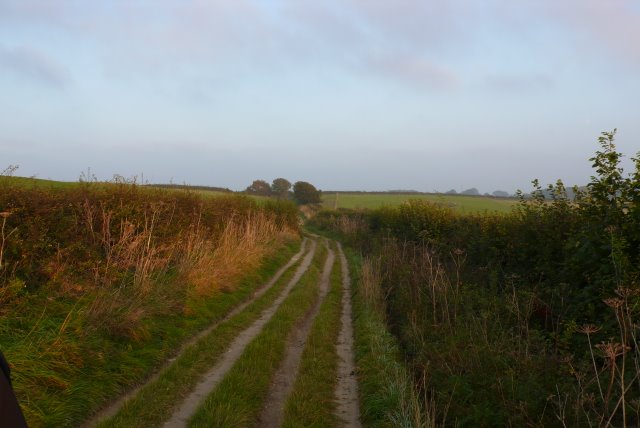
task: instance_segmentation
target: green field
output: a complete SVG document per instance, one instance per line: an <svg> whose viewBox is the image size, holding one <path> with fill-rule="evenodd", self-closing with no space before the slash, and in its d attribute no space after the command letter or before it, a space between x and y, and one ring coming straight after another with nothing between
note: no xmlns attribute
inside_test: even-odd
<svg viewBox="0 0 640 428"><path fill-rule="evenodd" d="M422 200L440 204L450 207L458 212L468 213L475 212L509 212L518 201L514 199L498 198L479 196L447 195L437 194L421 194L409 193L405 194L363 193L324 193L322 197L324 207L330 209L346 208L351 209L371 209L378 208L382 206L394 206L399 205L408 200Z"/></svg>
<svg viewBox="0 0 640 428"><path fill-rule="evenodd" d="M61 189L70 188L78 185L78 182L69 182L57 181L42 179L26 177L8 176L0 176L0 184L15 185L21 185L27 187L34 188L57 189Z"/></svg>
<svg viewBox="0 0 640 428"><path fill-rule="evenodd" d="M5 183L15 185L21 185L30 188L57 189L64 189L76 187L81 183L79 181L69 182L49 180L28 177L6 176L0 176L0 184ZM212 188L208 189L201 186L177 186L173 187L165 185L157 185L152 184L141 186L159 189L164 189L168 191L181 192L188 191L203 197L217 197L243 193L237 192L231 192L220 190L215 190L218 188ZM258 202L262 202L270 199L266 197L255 195L246 195ZM115 183L110 182L88 182L91 184L105 185L107 186Z"/></svg>

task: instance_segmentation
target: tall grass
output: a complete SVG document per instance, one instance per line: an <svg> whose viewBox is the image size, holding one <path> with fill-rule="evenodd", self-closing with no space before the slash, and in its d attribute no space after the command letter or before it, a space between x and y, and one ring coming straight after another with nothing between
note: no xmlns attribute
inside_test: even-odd
<svg viewBox="0 0 640 428"><path fill-rule="evenodd" d="M387 317L387 294L383 289L381 259L366 257L362 259L355 256L348 250L349 262L356 272L360 268L361 276L356 276L354 299L354 318L356 361L360 389L363 426L378 427L396 426L401 427L417 427L424 428L436 426L436 414L433 401L427 393L428 389L423 383L421 389L413 380L409 370L405 367L404 360L396 339L389 333L385 324Z"/></svg>

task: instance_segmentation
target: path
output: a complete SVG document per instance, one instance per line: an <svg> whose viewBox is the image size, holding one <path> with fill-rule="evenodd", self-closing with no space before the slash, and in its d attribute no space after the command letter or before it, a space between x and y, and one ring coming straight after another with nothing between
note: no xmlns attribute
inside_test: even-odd
<svg viewBox="0 0 640 428"><path fill-rule="evenodd" d="M265 293L280 279L283 274L301 258L305 251L308 239L304 238L301 244L300 250L283 266L277 271L269 281L253 292L250 298L232 309L228 314L205 329L201 331L188 340L184 342L176 354L165 362L162 367L158 370L143 383L135 387L119 398L107 407L98 413L83 425L83 427L91 427L96 425L101 421L112 417L117 414L127 401L134 397L147 385L156 381L166 369L170 367L172 363L183 355L185 351L206 336L210 334L223 323L240 313Z"/></svg>
<svg viewBox="0 0 640 428"><path fill-rule="evenodd" d="M302 322L296 324L295 328L289 335L283 360L274 376L257 425L262 428L277 428L282 424L284 413L284 406L296 380L301 358L314 321L329 290L331 273L335 260L335 254L329 247L328 243L325 239L325 245L328 251L328 255L321 276L318 296L314 304L303 317Z"/></svg>
<svg viewBox="0 0 640 428"><path fill-rule="evenodd" d="M285 406L297 379L301 361L311 331L324 301L337 305L337 300L325 300L331 286L332 271L338 258L341 266L342 295L340 317L340 330L334 347L338 359L333 400L326 400L326 409L331 408L341 426L361 428L356 365L355 367L351 295L351 283L347 260L340 244L336 242L337 252L331 249L328 240L314 235L303 240L299 251L265 284L253 292L251 297L233 309L223 318L185 343L176 356L165 364L163 371L188 348L209 334L215 334L215 330L219 325L244 311L248 306L274 286L284 273L302 259L293 276L267 308L263 310L255 320L235 337L213 367L203 375L191 391L178 403L164 427L186 427L188 422L205 400L224 378L244 352L247 346L260 334L301 279L308 271L314 259L319 239L323 239L327 252L318 286L317 296L311 306L295 323L291 331L287 333L284 355L273 377L257 421L257 426L269 428L279 427L283 424ZM141 385L117 401L86 425L91 425L117 413L126 401L134 396L144 385ZM161 372L157 372L145 385L159 378Z"/></svg>
<svg viewBox="0 0 640 428"><path fill-rule="evenodd" d="M356 368L354 358L354 343L352 319L351 290L351 285L348 264L340 243L338 243L338 251L341 263L343 292L342 300L341 329L336 346L336 350L339 358L338 369L338 380L335 391L335 396L337 404L336 415L347 427L361 427L360 418L360 411L358 395L358 387L356 373Z"/></svg>
<svg viewBox="0 0 640 428"><path fill-rule="evenodd" d="M250 326L239 334L237 338L232 342L224 356L210 371L205 374L200 382L195 388L183 401L163 427L167 428L185 427L189 419L196 411L202 402L224 377L241 355L246 347L262 330L265 325L273 316L296 284L309 267L315 254L316 246L316 241L312 241L311 248L293 277L271 306L263 311L260 317Z"/></svg>

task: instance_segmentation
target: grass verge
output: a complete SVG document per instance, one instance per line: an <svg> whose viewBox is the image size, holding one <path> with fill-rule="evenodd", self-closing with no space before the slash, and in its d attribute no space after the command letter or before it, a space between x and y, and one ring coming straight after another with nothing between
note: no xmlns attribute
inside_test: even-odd
<svg viewBox="0 0 640 428"><path fill-rule="evenodd" d="M382 317L367 300L363 291L362 260L349 249L345 247L345 253L349 261L353 280L354 291L353 302L356 363L358 374L362 425L368 427L387 427L391 426L414 427L434 427L429 406L426 411L424 401L419 398L413 384L412 378L402 361L401 352L395 339L387 330Z"/></svg>
<svg viewBox="0 0 640 428"><path fill-rule="evenodd" d="M253 322L265 308L269 306L275 297L294 274L299 261L286 271L278 282L242 312L221 325L190 348L153 382L142 388L136 396L125 404L118 414L97 425L103 427L122 427L159 425L170 416L174 406L182 396L188 393L204 372L213 365L237 334ZM275 273L300 246L296 246L290 245L276 257L272 258L258 273L249 276L253 279L244 281L236 291L224 296L234 304L227 303L225 309L217 319L221 319L232 308L247 298L249 293Z"/></svg>
<svg viewBox="0 0 640 428"><path fill-rule="evenodd" d="M267 394L270 382L284 355L286 342L289 332L297 320L301 318L317 298L320 273L327 252L323 245L318 245L318 250L310 268L257 338L250 343L241 357L219 385L198 410L190 422L190 426L199 427L222 426L226 427L247 426L255 424Z"/></svg>
<svg viewBox="0 0 640 428"><path fill-rule="evenodd" d="M341 302L342 296L341 273L338 260L332 272L329 291L316 318L303 353L297 378L285 408L283 427L307 427L338 426L338 421L334 415L335 405L334 391L337 372L338 359L335 346L340 330Z"/></svg>

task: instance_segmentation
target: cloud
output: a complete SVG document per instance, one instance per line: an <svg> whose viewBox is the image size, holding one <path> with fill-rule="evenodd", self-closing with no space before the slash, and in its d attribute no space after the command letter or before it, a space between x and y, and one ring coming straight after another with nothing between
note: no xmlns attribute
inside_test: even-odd
<svg viewBox="0 0 640 428"><path fill-rule="evenodd" d="M390 53L384 53L382 54L375 54L365 59L367 65L369 69L373 70L383 76L416 86L429 89L451 89L456 87L459 83L459 79L453 71L436 63L414 55Z"/></svg>
<svg viewBox="0 0 640 428"><path fill-rule="evenodd" d="M4 69L16 75L21 78L25 78L54 87L62 88L68 85L71 80L68 72L46 55L30 47L24 46L13 48L7 48L0 45L0 70Z"/></svg>
<svg viewBox="0 0 640 428"><path fill-rule="evenodd" d="M413 0L397 0L392 2L385 0L351 0L350 3L359 16L364 26L369 28L372 33L377 33L396 44L417 48L432 48L457 42L463 33L466 17L475 12L474 2L466 1L462 3L458 1L444 0L419 1Z"/></svg>
<svg viewBox="0 0 640 428"><path fill-rule="evenodd" d="M548 37L563 37L558 41L573 52L579 47L584 50L583 57L595 56L593 46L598 45L598 57L603 47L640 66L640 12L634 0L525 0L516 3L503 0L328 0L321 2L310 0L283 0L264 2L245 0L198 0L139 2L120 1L91 3L61 0L0 0L0 22L46 26L92 43L109 76L173 77L198 73L224 81L226 76L271 72L283 74L301 66L315 71L328 67L360 75L364 72L394 80L410 87L423 88L451 88L459 84L459 74L477 73L470 78L481 79L486 70L464 69L459 65L509 34L511 45L541 47L534 54L547 48L537 31L548 31ZM486 83L499 89L515 90L524 83L548 88L549 84L542 75L516 79L503 76L507 70L495 70L495 76L488 77ZM65 74L49 66L49 76ZM450 66L458 63L456 73Z"/></svg>
<svg viewBox="0 0 640 428"><path fill-rule="evenodd" d="M640 9L636 0L565 0L561 2L546 2L543 9L548 17L572 30L581 45L585 55L593 55L594 46L604 47L608 51L624 61L640 68Z"/></svg>
<svg viewBox="0 0 640 428"><path fill-rule="evenodd" d="M555 81L551 76L544 74L520 75L494 74L486 76L484 80L487 86L491 89L503 92L530 92L547 91L553 89L555 86Z"/></svg>

